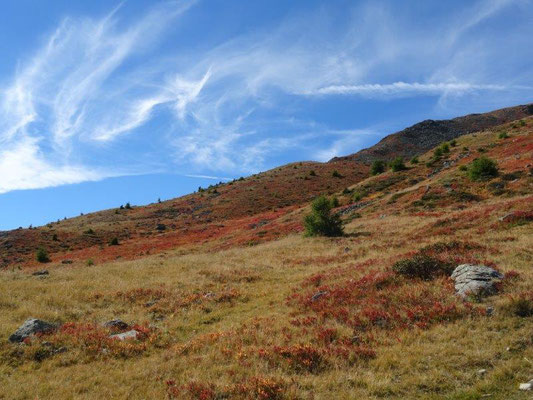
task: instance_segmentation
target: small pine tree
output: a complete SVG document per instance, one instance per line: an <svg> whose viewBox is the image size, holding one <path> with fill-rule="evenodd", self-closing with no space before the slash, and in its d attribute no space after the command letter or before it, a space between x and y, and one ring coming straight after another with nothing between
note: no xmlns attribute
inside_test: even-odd
<svg viewBox="0 0 533 400"><path fill-rule="evenodd" d="M36 257L37 261L41 263L45 263L50 261L50 259L47 252L44 248L40 248L37 250Z"/></svg>
<svg viewBox="0 0 533 400"><path fill-rule="evenodd" d="M305 236L326 236L330 237L341 236L343 235L343 229L339 216L331 213L333 206L332 202L325 196L320 196L313 201L311 206L312 208L312 213L306 216L304 220L305 232Z"/></svg>
<svg viewBox="0 0 533 400"><path fill-rule="evenodd" d="M384 161L380 160L376 160L372 163L371 170L371 174L373 175L377 175L382 173L386 171L385 170L386 166Z"/></svg>
<svg viewBox="0 0 533 400"><path fill-rule="evenodd" d="M407 169L405 165L402 157L397 157L390 163L390 167L393 172L396 172L401 171Z"/></svg>
<svg viewBox="0 0 533 400"><path fill-rule="evenodd" d="M127 209L132 209L132 208L129 202L127 202L124 208Z"/></svg>

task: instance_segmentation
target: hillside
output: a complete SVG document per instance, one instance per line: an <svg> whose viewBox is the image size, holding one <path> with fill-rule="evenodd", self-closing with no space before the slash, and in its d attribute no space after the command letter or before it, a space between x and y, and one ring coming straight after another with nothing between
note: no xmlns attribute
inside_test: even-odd
<svg viewBox="0 0 533 400"><path fill-rule="evenodd" d="M0 274L0 367L0 399L92 398L277 399L444 399L528 399L531 392L518 391L518 384L533 379L533 268L533 116L523 117L524 106L451 121L473 130L460 136L437 158L431 146L417 152L418 163L407 163L405 170L369 176L366 154L387 158L378 147L328 163L296 163L163 203L129 209L117 208L54 223L44 227L3 232L0 244L5 267ZM334 211L341 216L346 234L337 238L304 238L301 218L309 212L309 201L319 194L336 195L340 204ZM503 278L491 296L457 297L447 269L465 263L483 264L502 272ZM6 339L30 316L56 324L58 329L16 345ZM401 274L393 265L428 257L447 271L423 278ZM472 180L468 174L475 159L485 156L497 162L498 173L484 180ZM140 334L133 340L116 340L108 335L134 328ZM46 246L51 262L37 264L35 250ZM108 328L102 323L118 318L128 323L128 327ZM47 268L49 275L33 276L34 270ZM400 141L406 134L396 134L388 143ZM114 236L120 240L117 246L107 244ZM507 122L489 123L491 118L502 118Z"/></svg>
<svg viewBox="0 0 533 400"><path fill-rule="evenodd" d="M505 123L523 118L533 114L533 104L505 108L482 114L472 114L448 120L425 120L401 131L387 136L374 146L351 155L333 158L330 162L337 162L341 160L350 160L368 164L377 159L390 160L395 157L400 156L409 159L414 156L425 152L445 141L449 141L465 134L491 128Z"/></svg>
<svg viewBox="0 0 533 400"><path fill-rule="evenodd" d="M283 217L288 215L320 194L332 194L360 181L368 175L368 162L377 159L389 159L399 154L411 157L425 152L443 141L455 138L464 133L493 127L501 123L519 119L531 112L531 104L498 110L484 114L475 114L446 121L426 121L386 137L376 145L350 156L337 158L327 163L303 162L290 164L225 184L216 185L203 191L160 203L126 209L117 208L60 221L52 222L43 227L0 232L0 269L10 266L36 266L35 254L39 248L45 248L54 263L67 262L108 261L120 258L130 259L179 247L185 252L193 251L199 246L209 245L218 250L238 245L259 243L282 237L289 233L301 230L301 221ZM115 238L119 239L120 246L107 246Z"/></svg>

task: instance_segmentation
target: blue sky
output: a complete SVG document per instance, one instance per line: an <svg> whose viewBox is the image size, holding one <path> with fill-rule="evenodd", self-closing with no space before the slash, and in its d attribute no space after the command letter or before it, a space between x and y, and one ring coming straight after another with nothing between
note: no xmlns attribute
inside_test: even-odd
<svg viewBox="0 0 533 400"><path fill-rule="evenodd" d="M533 5L531 0L428 1L203 0L177 1L142 0L73 2L69 1L12 0L1 3L0 29L0 230L39 224L129 202L140 204L171 198L217 181L262 171L284 163L301 160L325 161L336 155L348 154L378 142L383 136L427 118L440 119L530 102L533 83Z"/></svg>

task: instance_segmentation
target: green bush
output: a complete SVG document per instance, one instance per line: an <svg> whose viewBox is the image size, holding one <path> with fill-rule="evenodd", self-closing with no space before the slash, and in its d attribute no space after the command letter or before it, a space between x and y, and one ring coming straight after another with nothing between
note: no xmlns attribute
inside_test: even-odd
<svg viewBox="0 0 533 400"><path fill-rule="evenodd" d="M88 259L86 263L87 266L92 266L94 265L94 261L92 259Z"/></svg>
<svg viewBox="0 0 533 400"><path fill-rule="evenodd" d="M385 162L381 160L376 160L372 163L371 170L371 174L373 175L377 175L382 173L385 172L386 166Z"/></svg>
<svg viewBox="0 0 533 400"><path fill-rule="evenodd" d="M418 278L424 280L430 280L438 276L451 274L453 270L453 265L442 261L436 258L422 254L416 254L411 258L398 261L392 267L393 271L408 278Z"/></svg>
<svg viewBox="0 0 533 400"><path fill-rule="evenodd" d="M440 147L443 153L446 154L450 152L450 147L448 143L445 142L441 144Z"/></svg>
<svg viewBox="0 0 533 400"><path fill-rule="evenodd" d="M126 202L125 209L132 209L132 208L129 202L127 204Z"/></svg>
<svg viewBox="0 0 533 400"><path fill-rule="evenodd" d="M411 164L418 164L419 162L419 160L417 156L413 157L410 161Z"/></svg>
<svg viewBox="0 0 533 400"><path fill-rule="evenodd" d="M363 197L365 197L366 193L360 191L356 191L358 192L355 192L352 198L354 202L358 202L358 201L362 200Z"/></svg>
<svg viewBox="0 0 533 400"><path fill-rule="evenodd" d="M341 236L343 235L343 229L339 216L331 213L333 206L332 202L326 196L320 196L313 201L311 205L312 209L312 212L304 218L305 236L326 236L330 237Z"/></svg>
<svg viewBox="0 0 533 400"><path fill-rule="evenodd" d="M433 154L434 158L438 159L439 158L443 156L443 152L441 148L442 147L438 147L434 149L434 153Z"/></svg>
<svg viewBox="0 0 533 400"><path fill-rule="evenodd" d="M311 176L316 176L316 174L314 170L311 170L309 174Z"/></svg>
<svg viewBox="0 0 533 400"><path fill-rule="evenodd" d="M500 131L499 138L500 139L505 139L509 137L509 136L506 131L502 131L501 133Z"/></svg>
<svg viewBox="0 0 533 400"><path fill-rule="evenodd" d="M450 146L452 147L456 147L457 143L458 142L454 139L450 141Z"/></svg>
<svg viewBox="0 0 533 400"><path fill-rule="evenodd" d="M50 259L47 252L44 248L40 248L37 250L36 257L37 261L41 263L45 263L50 261Z"/></svg>
<svg viewBox="0 0 533 400"><path fill-rule="evenodd" d="M461 165L460 167L459 165L459 170L462 171L467 171L468 169L469 168L465 165Z"/></svg>
<svg viewBox="0 0 533 400"><path fill-rule="evenodd" d="M332 173L332 177L338 178L342 178L343 176L336 170L335 169Z"/></svg>
<svg viewBox="0 0 533 400"><path fill-rule="evenodd" d="M115 246L119 245L119 241L117 237L115 237L111 239L109 243L110 246Z"/></svg>
<svg viewBox="0 0 533 400"><path fill-rule="evenodd" d="M407 169L405 165L402 157L397 157L390 163L390 167L393 172L397 172L399 171L406 170Z"/></svg>
<svg viewBox="0 0 533 400"><path fill-rule="evenodd" d="M492 178L498 175L498 167L496 161L486 157L481 157L474 160L470 165L468 170L468 174L471 180L475 181L482 180L487 180Z"/></svg>

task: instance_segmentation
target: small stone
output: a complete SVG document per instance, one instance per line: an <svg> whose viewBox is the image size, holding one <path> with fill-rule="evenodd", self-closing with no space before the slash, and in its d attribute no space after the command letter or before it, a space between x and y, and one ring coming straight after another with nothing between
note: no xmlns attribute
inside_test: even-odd
<svg viewBox="0 0 533 400"><path fill-rule="evenodd" d="M48 270L38 270L40 271L36 271L31 274L34 276L44 276L49 275L49 274Z"/></svg>
<svg viewBox="0 0 533 400"><path fill-rule="evenodd" d="M326 291L319 291L312 296L311 301L316 301L320 298L329 293Z"/></svg>
<svg viewBox="0 0 533 400"><path fill-rule="evenodd" d="M50 323L34 318L29 318L9 337L9 341L13 343L20 342L29 337L38 333L48 333L54 331L56 328L56 326Z"/></svg>
<svg viewBox="0 0 533 400"><path fill-rule="evenodd" d="M529 391L533 389L533 380L530 381L526 383L521 383L519 387L519 390L525 391Z"/></svg>
<svg viewBox="0 0 533 400"><path fill-rule="evenodd" d="M206 298L210 298L215 297L215 293L211 292L209 292L203 295L205 296L202 297Z"/></svg>
<svg viewBox="0 0 533 400"><path fill-rule="evenodd" d="M123 321L119 319L115 319L106 322L102 325L106 328L108 328L118 330L124 330L129 328L129 324L128 324Z"/></svg>
<svg viewBox="0 0 533 400"><path fill-rule="evenodd" d="M487 372L487 370L485 369L481 369L477 371L478 375L481 375L482 376L486 374Z"/></svg>
<svg viewBox="0 0 533 400"><path fill-rule="evenodd" d="M60 262L63 264L72 264L73 262L73 260L67 259L63 260Z"/></svg>
<svg viewBox="0 0 533 400"><path fill-rule="evenodd" d="M109 338L112 339L120 340L122 341L130 339L136 339L140 333L136 330L134 329L129 331L117 334L110 335Z"/></svg>

